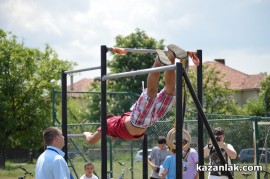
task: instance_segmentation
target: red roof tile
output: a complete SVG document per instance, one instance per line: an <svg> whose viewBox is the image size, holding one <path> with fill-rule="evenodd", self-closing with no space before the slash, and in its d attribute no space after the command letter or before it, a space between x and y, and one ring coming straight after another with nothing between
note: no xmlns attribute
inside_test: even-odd
<svg viewBox="0 0 270 179"><path fill-rule="evenodd" d="M266 75L264 74L249 75L241 72L237 70L231 68L221 63L214 61L208 61L204 63L204 65L208 65L210 68L214 68L222 73L220 74L223 75L224 75L223 80L226 80L224 81L229 82L229 88L232 89L248 90L249 89L260 89L260 83L265 79Z"/></svg>
<svg viewBox="0 0 270 179"><path fill-rule="evenodd" d="M85 92L89 91L89 88L91 84L94 80L95 79L86 78L84 78L82 79L77 82L73 83L73 89L71 89L71 85L67 86L67 92L69 92L68 95L69 96L76 98L81 97L83 97L84 94L82 93L75 93L77 92ZM73 91L74 93L72 93Z"/></svg>
<svg viewBox="0 0 270 179"><path fill-rule="evenodd" d="M73 83L73 89L71 89L71 85L67 87L67 91L79 91L79 92L83 91L83 92L88 90L90 85L94 80L95 79L86 78L81 79L80 81Z"/></svg>

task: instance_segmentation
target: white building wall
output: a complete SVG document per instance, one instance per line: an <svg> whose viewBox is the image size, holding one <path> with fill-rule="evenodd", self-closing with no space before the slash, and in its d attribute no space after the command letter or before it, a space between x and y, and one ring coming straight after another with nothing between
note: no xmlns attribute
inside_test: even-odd
<svg viewBox="0 0 270 179"><path fill-rule="evenodd" d="M237 102L239 106L242 106L247 103L248 100L253 99L258 99L259 95L259 90L257 89L253 89L255 90L249 90L245 91L235 92L234 97Z"/></svg>

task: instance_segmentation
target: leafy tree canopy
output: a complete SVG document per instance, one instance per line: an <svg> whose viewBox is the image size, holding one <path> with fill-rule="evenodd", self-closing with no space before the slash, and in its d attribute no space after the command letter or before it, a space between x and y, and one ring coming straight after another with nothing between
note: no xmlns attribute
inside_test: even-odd
<svg viewBox="0 0 270 179"><path fill-rule="evenodd" d="M246 115L255 116L270 116L270 75L269 75L262 81L261 86L261 90L259 94L259 98L257 99L252 99L247 102L243 107L243 111Z"/></svg>
<svg viewBox="0 0 270 179"><path fill-rule="evenodd" d="M236 102L233 98L233 91L228 88L229 84L228 82L224 82L222 79L224 78L224 74L222 74L222 72L215 69L207 65L203 65L203 108L205 113L214 114L238 114L239 112L239 108L236 103ZM196 71L193 67L193 69L189 71L189 76L192 82L193 86L196 92ZM192 110L194 112L198 111L197 110L193 104L195 103L193 101L190 96L188 99L188 105L191 107L187 107L188 110Z"/></svg>
<svg viewBox="0 0 270 179"><path fill-rule="evenodd" d="M267 114L268 112L269 117L270 115L270 75L268 75L262 83L261 85L262 87L262 92L260 97L263 99L264 109Z"/></svg>
<svg viewBox="0 0 270 179"><path fill-rule="evenodd" d="M115 73L126 72L143 69L150 68L154 62L155 54L150 54L134 53L135 52L124 55L114 55L113 59L107 64L110 69L110 73ZM136 29L135 32L125 37L118 35L116 38L116 42L115 46L118 47L128 48L157 49L164 49L163 40L158 41L153 38L148 36L145 32L139 29ZM133 77L127 77L113 80L109 86L111 91L126 91L135 93L140 94L142 87L142 81L146 82L147 75L140 75Z"/></svg>
<svg viewBox="0 0 270 179"><path fill-rule="evenodd" d="M44 52L36 49L25 47L23 43L17 42L17 37L0 29L0 99L1 103L0 108L1 112L0 119L0 150L2 157L6 148L19 146L25 148L31 148L35 149L39 147L42 141L42 130L46 127L50 126L51 110L51 92L53 88L59 88L59 82L62 70L71 69L74 63L59 59L55 51L47 44ZM3 165L3 161L1 161L0 165Z"/></svg>
<svg viewBox="0 0 270 179"><path fill-rule="evenodd" d="M123 55L114 54L113 58L108 63L109 73L112 74L132 71L144 69L153 67L152 66L155 58L155 54L151 54L135 53L134 52ZM119 35L115 38L116 42L115 47L129 48L146 49L164 49L163 40L158 41L153 38L148 36L145 32L137 28L134 32L124 37L124 36ZM115 92L129 92L133 94L140 94L142 90L142 82L145 82L145 88L147 75L140 75L132 77L126 77L118 79L108 80L107 84L108 91ZM108 110L116 114L120 114L129 110L134 100L134 95L130 95L130 97L125 97L116 100L116 96L111 96L108 100ZM100 109L98 108L100 105L100 96L92 96L90 102L88 106L89 110L89 114L84 114L84 118L93 119L99 119L100 113ZM91 84L90 90L95 91L100 91L100 86L99 82ZM160 80L163 81L162 74Z"/></svg>

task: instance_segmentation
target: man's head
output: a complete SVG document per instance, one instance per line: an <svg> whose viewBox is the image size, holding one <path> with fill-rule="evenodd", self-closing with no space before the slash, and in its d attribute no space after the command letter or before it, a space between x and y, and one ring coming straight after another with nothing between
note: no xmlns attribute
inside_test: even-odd
<svg viewBox="0 0 270 179"><path fill-rule="evenodd" d="M46 146L53 146L58 148L61 149L64 147L65 143L64 136L62 134L61 130L59 128L55 127L50 127L46 128L43 132L43 138Z"/></svg>
<svg viewBox="0 0 270 179"><path fill-rule="evenodd" d="M225 140L224 139L224 130L220 127L218 127L214 129L214 132L213 132L217 141L217 142Z"/></svg>
<svg viewBox="0 0 270 179"><path fill-rule="evenodd" d="M159 136L157 141L158 145L158 146L161 150L165 150L167 145L166 144L166 138L163 136Z"/></svg>

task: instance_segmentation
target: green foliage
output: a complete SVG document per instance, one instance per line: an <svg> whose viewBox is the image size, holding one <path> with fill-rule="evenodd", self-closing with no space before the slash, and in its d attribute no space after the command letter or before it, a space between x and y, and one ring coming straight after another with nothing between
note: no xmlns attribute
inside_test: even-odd
<svg viewBox="0 0 270 179"><path fill-rule="evenodd" d="M232 95L232 91L228 88L228 82L223 82L222 80L224 76L225 75L220 73L222 72L216 70L215 68L210 68L206 65L204 69L205 69L203 84L204 94L204 102L205 112L208 113L219 113L224 114L233 113L235 112L236 104L234 100ZM220 77L217 76L222 76Z"/></svg>
<svg viewBox="0 0 270 179"><path fill-rule="evenodd" d="M149 68L153 65L154 60L155 56L154 54L129 53L125 55L114 55L113 59L107 64L110 69L110 73L118 73L144 69ZM128 48L157 49L164 49L163 40L157 41L153 38L148 36L145 32L139 29L136 29L135 32L125 37L118 35L116 38L116 42L115 46L118 47ZM114 81L110 83L109 88L112 91L121 91L132 92L137 94L141 94L142 85L142 81L146 82L147 75L138 75L140 76L122 78L113 80Z"/></svg>
<svg viewBox="0 0 270 179"><path fill-rule="evenodd" d="M228 88L229 83L227 82L222 81L224 74L214 68L209 67L208 65L204 65L203 68L203 109L205 113L214 114L212 113L221 114L238 114L240 110L235 101L233 98L233 91ZM193 87L195 91L197 90L196 81L196 73L195 69L193 69L189 71L189 77L192 83ZM193 99L189 96L188 101L188 105L187 109L196 112L197 110L194 105Z"/></svg>
<svg viewBox="0 0 270 179"><path fill-rule="evenodd" d="M259 94L259 98L258 99L254 99L248 100L246 104L243 106L243 110L244 114L252 116L264 116L268 114L269 116L270 112L270 76L266 76L266 78L262 81L261 85L261 89Z"/></svg>
<svg viewBox="0 0 270 179"><path fill-rule="evenodd" d="M96 92L98 93L90 94L92 95L87 95L88 102L87 104L87 108L85 109L88 109L86 113L82 114L83 118L87 119L88 121L95 122L100 122L100 114L101 98L100 93Z"/></svg>
<svg viewBox="0 0 270 179"><path fill-rule="evenodd" d="M263 98L264 109L266 113L267 112L269 115L270 113L270 76L269 74L261 84L262 90L261 96L259 97Z"/></svg>
<svg viewBox="0 0 270 179"><path fill-rule="evenodd" d="M264 114L264 108L262 100L258 99L250 99L252 100L248 100L248 102L243 106L243 110L246 115L253 116L263 116Z"/></svg>
<svg viewBox="0 0 270 179"><path fill-rule="evenodd" d="M2 155L6 148L19 146L25 148L31 148L35 149L41 146L42 135L42 131L45 127L50 126L51 96L51 88L59 88L58 84L60 79L61 70L66 69L70 69L73 65L71 62L60 60L55 52L47 44L44 52L39 50L26 47L24 45L17 42L17 38L10 33L7 33L0 29L0 99L1 103L0 128L0 152Z"/></svg>
<svg viewBox="0 0 270 179"><path fill-rule="evenodd" d="M128 111L133 103L137 98L136 94L140 94L142 90L142 82L145 82L145 88L147 75L137 75L139 76L128 77L117 79L107 81L107 85L108 91L115 92L127 92L131 95L126 95L122 98L117 95L110 94L107 101L108 105L108 111L118 115ZM134 53L135 52L122 55L115 54L112 59L112 60L108 62L108 67L111 74L126 72L150 68L153 64L155 58L155 54L150 54ZM136 29L135 32L128 35L124 37L119 35L115 38L116 42L115 47L129 48L148 49L164 49L163 40L157 41L153 38L148 36L145 32L139 29ZM88 119L99 119L100 115L100 108L99 110L100 102L100 95L92 95L88 106L89 112L87 116ZM90 91L100 91L100 82L96 82L91 85ZM162 74L160 80L163 81Z"/></svg>

